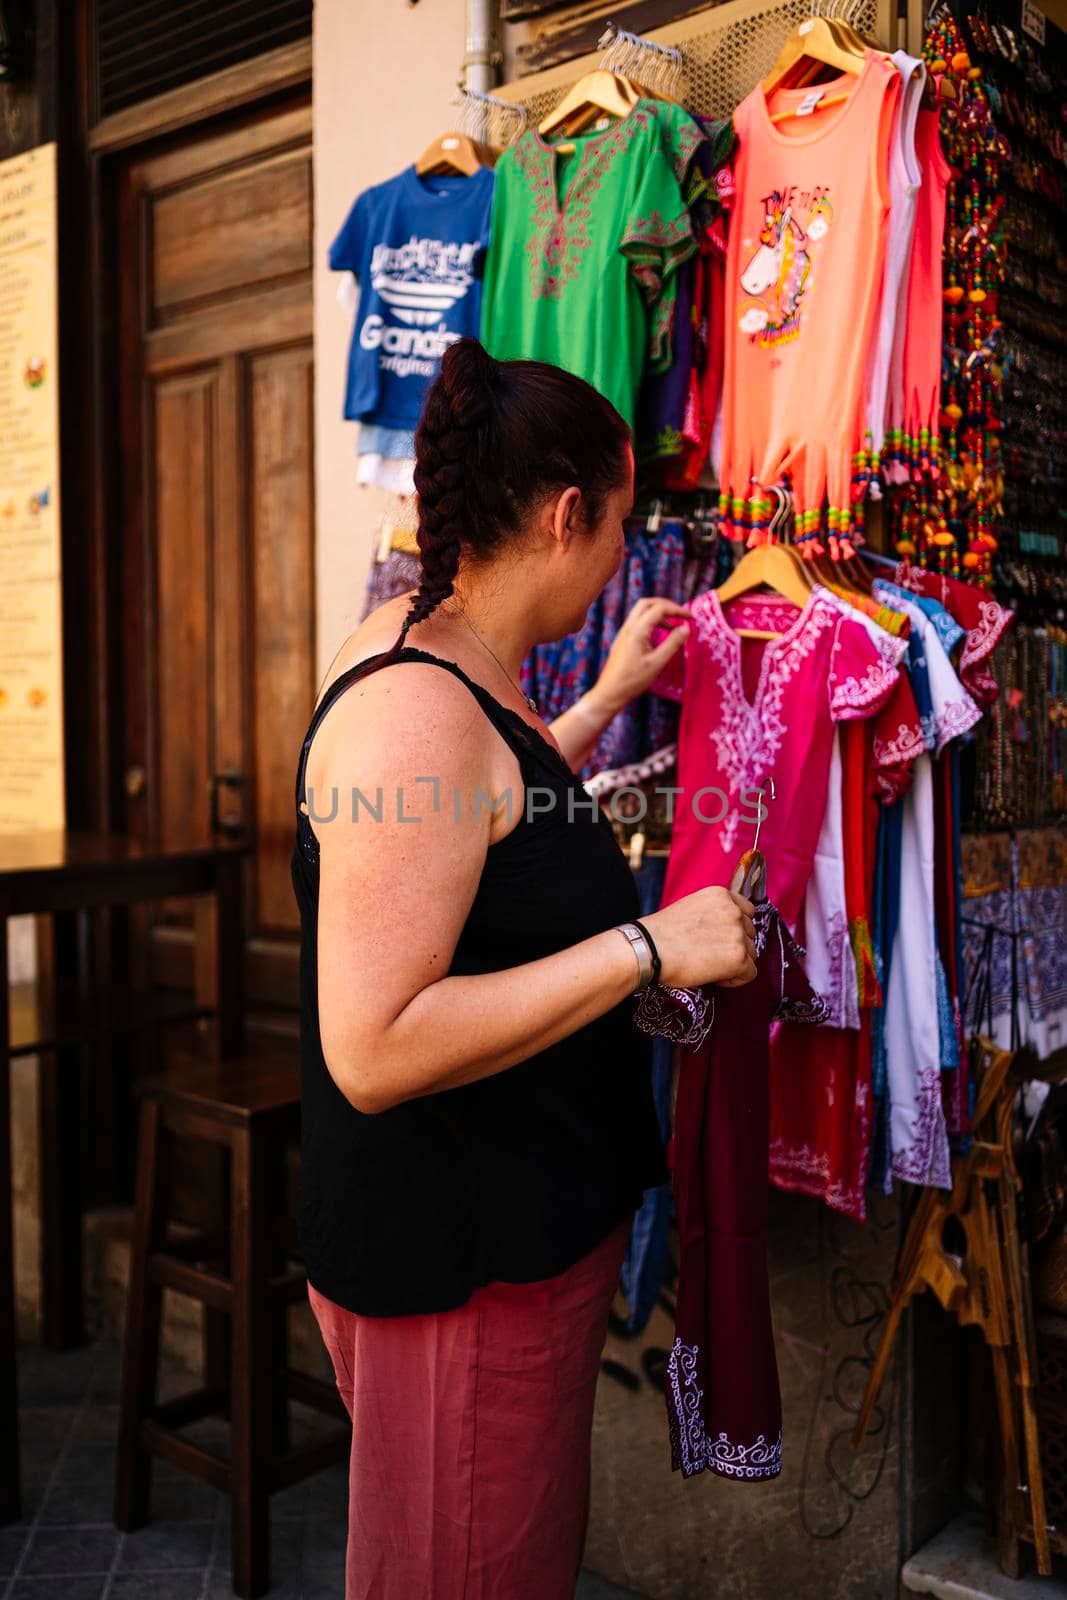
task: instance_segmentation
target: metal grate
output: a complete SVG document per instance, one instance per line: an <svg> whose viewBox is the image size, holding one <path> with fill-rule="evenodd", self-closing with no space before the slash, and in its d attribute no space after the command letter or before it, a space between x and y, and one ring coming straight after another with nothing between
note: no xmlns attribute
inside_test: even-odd
<svg viewBox="0 0 1067 1600"><path fill-rule="evenodd" d="M95 112L101 118L271 50L310 37L312 22L312 0L97 0L94 10Z"/></svg>
<svg viewBox="0 0 1067 1600"><path fill-rule="evenodd" d="M792 27L813 11L811 0L730 0L724 4L648 34L652 41L681 47L684 59L683 76L673 92L676 99L701 116L726 118L771 67ZM601 59L597 53L499 87L496 94L527 107L531 124L536 123L558 104L572 84ZM894 8L883 0L863 0L859 12L849 18L858 29L895 48Z"/></svg>

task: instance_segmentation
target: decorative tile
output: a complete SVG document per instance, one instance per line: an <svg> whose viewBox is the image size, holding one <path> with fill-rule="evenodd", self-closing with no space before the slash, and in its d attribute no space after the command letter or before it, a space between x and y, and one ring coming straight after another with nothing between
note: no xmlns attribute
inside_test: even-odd
<svg viewBox="0 0 1067 1600"><path fill-rule="evenodd" d="M117 1573L112 1580L106 1600L200 1600L204 1590L205 1576L203 1572L195 1570L164 1573L143 1574Z"/></svg>
<svg viewBox="0 0 1067 1600"><path fill-rule="evenodd" d="M189 1475L182 1475L177 1482L160 1482L153 1478L150 1502L150 1515L153 1523L213 1521L225 1499L221 1492L210 1485Z"/></svg>
<svg viewBox="0 0 1067 1600"><path fill-rule="evenodd" d="M180 1569L205 1569L211 1560L214 1529L213 1522L198 1523L167 1523L151 1524L125 1537L117 1568L118 1572L168 1572Z"/></svg>
<svg viewBox="0 0 1067 1600"><path fill-rule="evenodd" d="M55 1576L105 1576L109 1573L120 1537L116 1529L64 1527L39 1527L32 1536L22 1563L19 1577ZM61 1587L64 1600L68 1600L65 1582Z"/></svg>
<svg viewBox="0 0 1067 1600"><path fill-rule="evenodd" d="M58 1600L56 1578L49 1576L33 1578L21 1578L14 1581L8 1591L7 1600ZM72 1578L68 1576L62 1580L61 1600L102 1600L107 1579L102 1576Z"/></svg>
<svg viewBox="0 0 1067 1600"><path fill-rule="evenodd" d="M98 1345L93 1347L96 1358L85 1394L96 1404L117 1403L120 1397L121 1379L121 1352L117 1345Z"/></svg>
<svg viewBox="0 0 1067 1600"><path fill-rule="evenodd" d="M344 1521L347 1516L348 1469L346 1465L336 1464L271 1496L272 1520L296 1517L328 1518L333 1517Z"/></svg>
<svg viewBox="0 0 1067 1600"><path fill-rule="evenodd" d="M97 1346L87 1346L64 1352L53 1352L25 1346L20 1349L18 1359L18 1393L20 1405L35 1407L79 1404L87 1392L97 1360Z"/></svg>
<svg viewBox="0 0 1067 1600"><path fill-rule="evenodd" d="M68 1405L20 1407L19 1420L21 1456L24 1471L28 1473L51 1467L59 1450L68 1436L78 1408Z"/></svg>
<svg viewBox="0 0 1067 1600"><path fill-rule="evenodd" d="M0 1528L0 1577L8 1577L14 1573L27 1542L29 1532L24 1528Z"/></svg>
<svg viewBox="0 0 1067 1600"><path fill-rule="evenodd" d="M56 1478L58 1482L69 1483L109 1477L114 1481L115 1463L115 1441L99 1439L71 1440L65 1447L56 1465Z"/></svg>
<svg viewBox="0 0 1067 1600"><path fill-rule="evenodd" d="M114 1447L118 1438L119 1424L119 1409L117 1404L92 1404L83 1406L76 1414L72 1423L69 1436L72 1441L84 1441L105 1442Z"/></svg>
<svg viewBox="0 0 1067 1600"><path fill-rule="evenodd" d="M52 1477L52 1461L28 1463L23 1455L20 1485L21 1515L17 1522L7 1525L6 1531L13 1533L21 1530L24 1538L42 1502L46 1488Z"/></svg>
<svg viewBox="0 0 1067 1600"><path fill-rule="evenodd" d="M343 1572L347 1541L347 1522L336 1519L314 1519L305 1523L305 1533L303 1558L305 1570L309 1572L320 1572L324 1569L339 1569Z"/></svg>
<svg viewBox="0 0 1067 1600"><path fill-rule="evenodd" d="M69 1482L55 1481L48 1491L40 1512L40 1522L45 1525L112 1525L114 1500L114 1471L79 1481Z"/></svg>

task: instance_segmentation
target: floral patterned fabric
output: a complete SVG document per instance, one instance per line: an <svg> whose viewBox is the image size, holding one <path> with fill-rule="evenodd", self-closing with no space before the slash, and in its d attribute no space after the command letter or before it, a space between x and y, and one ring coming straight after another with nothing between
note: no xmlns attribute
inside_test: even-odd
<svg viewBox="0 0 1067 1600"><path fill-rule="evenodd" d="M418 555L395 549L387 555L384 561L373 561L367 577L362 610L359 621L363 621L372 611L389 600L417 588L420 581L421 565Z"/></svg>
<svg viewBox="0 0 1067 1600"><path fill-rule="evenodd" d="M1067 839L1059 828L1020 830L1016 835L965 836L962 842L964 889L963 923L965 1020L969 1031L989 1032L1003 1047L1013 1047L1013 1014L1019 1039L1033 1044L1041 1058L1067 1044Z"/></svg>
<svg viewBox="0 0 1067 1600"><path fill-rule="evenodd" d="M595 684L614 639L636 601L646 595L661 596L682 602L686 557L681 525L669 520L652 536L641 521L626 526L626 551L621 568L590 608L583 629L559 642L536 647L524 663L520 680L524 693L533 697L546 721L553 721ZM623 710L606 729L581 774L584 779L601 770L629 764L674 741L678 722L677 709L655 696L644 696Z"/></svg>

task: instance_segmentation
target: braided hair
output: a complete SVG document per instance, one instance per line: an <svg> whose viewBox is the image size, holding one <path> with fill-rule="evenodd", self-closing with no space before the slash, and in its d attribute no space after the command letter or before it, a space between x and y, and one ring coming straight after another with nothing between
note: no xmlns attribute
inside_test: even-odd
<svg viewBox="0 0 1067 1600"><path fill-rule="evenodd" d="M451 594L458 570L467 511L468 479L477 479L483 470L497 364L477 341L468 338L450 347L443 358L440 375L429 390L415 438L414 482L418 498L418 542L421 567L420 584L404 624L405 629L424 619Z"/></svg>
<svg viewBox="0 0 1067 1600"><path fill-rule="evenodd" d="M548 496L574 484L580 489L586 527L598 522L607 495L625 479L630 429L614 407L589 384L557 367L534 361L495 361L477 340L465 338L448 347L439 374L428 393L414 442L421 578L394 649L400 647L410 627L426 618L452 594L462 555L482 560L520 528L525 517Z"/></svg>

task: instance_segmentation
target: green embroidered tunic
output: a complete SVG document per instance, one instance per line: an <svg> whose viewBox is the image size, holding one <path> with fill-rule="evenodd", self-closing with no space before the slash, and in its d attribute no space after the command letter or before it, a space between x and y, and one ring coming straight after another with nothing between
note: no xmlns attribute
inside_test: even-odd
<svg viewBox="0 0 1067 1600"><path fill-rule="evenodd" d="M705 134L684 108L643 98L627 116L603 131L587 132L562 141L575 146L574 154L564 155L531 128L498 160L482 304L482 342L497 359L534 358L558 365L588 380L633 424L637 390L644 370L662 371L670 364L670 327L677 267L697 250L683 189L692 159Z"/></svg>

